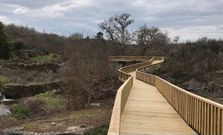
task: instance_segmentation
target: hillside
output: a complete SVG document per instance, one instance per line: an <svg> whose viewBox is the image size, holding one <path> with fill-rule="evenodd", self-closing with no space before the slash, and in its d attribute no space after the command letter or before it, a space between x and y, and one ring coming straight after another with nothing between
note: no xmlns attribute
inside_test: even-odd
<svg viewBox="0 0 223 135"><path fill-rule="evenodd" d="M221 103L223 103L222 96L223 98L223 42L214 40L207 40L203 39L198 41L194 43L186 44L179 45L175 47L170 47L167 49L166 60L165 62L159 70L152 72L181 87L193 92L194 93Z"/></svg>

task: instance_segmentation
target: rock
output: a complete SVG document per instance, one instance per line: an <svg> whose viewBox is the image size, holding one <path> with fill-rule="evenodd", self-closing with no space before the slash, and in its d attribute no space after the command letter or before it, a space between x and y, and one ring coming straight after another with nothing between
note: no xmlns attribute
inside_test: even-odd
<svg viewBox="0 0 223 135"><path fill-rule="evenodd" d="M20 59L26 59L24 60L31 58L29 57L34 57L38 55L37 51L33 50L28 50L22 49L18 52L20 53L18 54Z"/></svg>
<svg viewBox="0 0 223 135"><path fill-rule="evenodd" d="M71 126L73 127L68 127L65 132L65 133L70 134L80 135L84 135L85 132L91 128L94 128L92 127L88 127L84 126L86 127L80 126Z"/></svg>
<svg viewBox="0 0 223 135"><path fill-rule="evenodd" d="M3 134L5 135L16 134L22 134L22 132L24 129L24 127L11 127L13 128L8 128L3 130Z"/></svg>
<svg viewBox="0 0 223 135"><path fill-rule="evenodd" d="M197 90L205 85L202 84L204 83L199 82L194 79L191 79L189 82L187 89L190 90Z"/></svg>
<svg viewBox="0 0 223 135"><path fill-rule="evenodd" d="M61 66L60 64L52 62L40 62L38 63L30 63L32 64L28 63L30 64L22 63L9 63L4 65L4 67L14 69L19 68L29 70L34 70L42 72L54 72L54 73L58 71L58 70Z"/></svg>
<svg viewBox="0 0 223 135"><path fill-rule="evenodd" d="M85 132L90 129L93 128L92 126L88 127L84 126L86 127L76 126L70 126L72 127L68 127L65 132L48 132L42 133L32 132L26 131L25 132L24 127L16 127L5 129L3 131L3 135L84 135Z"/></svg>
<svg viewBox="0 0 223 135"><path fill-rule="evenodd" d="M101 106L101 103L92 103L89 105L99 107Z"/></svg>
<svg viewBox="0 0 223 135"><path fill-rule="evenodd" d="M35 132L25 131L23 127L14 127L12 128L4 129L2 133L4 134L2 135L62 135L65 133L57 132L53 132L39 133Z"/></svg>
<svg viewBox="0 0 223 135"><path fill-rule="evenodd" d="M62 82L58 80L59 81L55 81L43 83L39 83L23 84L9 83L2 86L1 91L5 96L6 98L17 99L30 96L48 91L55 89L60 89L62 85Z"/></svg>
<svg viewBox="0 0 223 135"><path fill-rule="evenodd" d="M51 125L54 126L57 124L54 122L52 122Z"/></svg>

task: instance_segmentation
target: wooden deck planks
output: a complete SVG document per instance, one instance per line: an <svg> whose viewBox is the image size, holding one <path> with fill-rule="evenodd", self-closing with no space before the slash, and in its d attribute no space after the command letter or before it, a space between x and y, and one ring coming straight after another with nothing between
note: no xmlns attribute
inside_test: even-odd
<svg viewBox="0 0 223 135"><path fill-rule="evenodd" d="M185 122L177 113L172 107L160 93L154 86L148 84L141 81L135 79L135 77L134 78L134 82L123 113L121 119L121 135L196 135L196 134ZM135 73L135 72L130 73L135 76Z"/></svg>

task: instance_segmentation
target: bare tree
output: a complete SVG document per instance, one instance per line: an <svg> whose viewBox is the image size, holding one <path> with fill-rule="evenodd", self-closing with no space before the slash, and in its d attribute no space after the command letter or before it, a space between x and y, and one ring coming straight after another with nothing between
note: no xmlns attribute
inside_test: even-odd
<svg viewBox="0 0 223 135"><path fill-rule="evenodd" d="M115 31L114 26L114 19L115 18L111 17L107 20L105 20L99 24L98 25L101 30L106 32L107 34L108 39L114 41L114 35Z"/></svg>
<svg viewBox="0 0 223 135"><path fill-rule="evenodd" d="M177 45L180 38L180 36L175 36L173 40L174 44L176 44Z"/></svg>
<svg viewBox="0 0 223 135"><path fill-rule="evenodd" d="M107 20L105 20L101 23L98 25L100 29L106 33L108 38L109 39L116 42L120 43L122 52L121 51L122 56L124 53L125 45L131 43L132 37L133 37L131 32L128 29L129 25L130 25L135 22L134 21L129 14L124 13L120 15L116 15L111 17Z"/></svg>
<svg viewBox="0 0 223 135"><path fill-rule="evenodd" d="M69 49L69 53L67 53L69 59L64 67L63 80L65 80L66 84L66 91L68 99L68 106L69 108L78 109L82 108L86 104L90 104L94 98L96 94L96 85L102 81L107 79L111 74L111 68L109 64L108 56L105 49L97 44L97 42L88 44L83 44L75 47L67 48Z"/></svg>
<svg viewBox="0 0 223 135"><path fill-rule="evenodd" d="M139 43L137 44L142 46L142 52L144 56L145 54L145 52L147 47L154 48L156 46L164 45L168 43L169 41L169 39L166 33L161 32L159 28L156 27L148 28L147 25L144 25L140 27L138 31L136 31L136 33L137 37L136 42Z"/></svg>
<svg viewBox="0 0 223 135"><path fill-rule="evenodd" d="M131 34L127 28L128 28L128 26L132 24L133 22L134 24L134 20L130 18L130 15L128 14L120 14L122 15L117 15L114 17L115 23L114 22L115 34L116 40L120 42L121 44L125 44L130 43L131 39Z"/></svg>

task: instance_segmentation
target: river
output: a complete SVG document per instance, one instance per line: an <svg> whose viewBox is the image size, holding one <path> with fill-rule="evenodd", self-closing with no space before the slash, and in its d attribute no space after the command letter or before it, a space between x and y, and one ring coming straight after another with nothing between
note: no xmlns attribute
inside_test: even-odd
<svg viewBox="0 0 223 135"><path fill-rule="evenodd" d="M0 117L2 115L6 115L10 113L10 112L9 108L5 105L4 104L0 104Z"/></svg>
<svg viewBox="0 0 223 135"><path fill-rule="evenodd" d="M5 99L4 95L0 92L0 117L2 115L6 115L10 113L9 107L1 103L1 102L6 101L9 99Z"/></svg>

